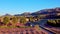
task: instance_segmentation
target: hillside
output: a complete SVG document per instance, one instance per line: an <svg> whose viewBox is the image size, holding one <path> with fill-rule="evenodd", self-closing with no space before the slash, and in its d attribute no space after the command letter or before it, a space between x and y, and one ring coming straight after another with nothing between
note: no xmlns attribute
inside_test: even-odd
<svg viewBox="0 0 60 34"><path fill-rule="evenodd" d="M26 12L22 14L17 14L14 16L22 16L33 15L31 16L40 15L44 14L55 15L56 13L60 13L60 8L56 7L58 8L47 9L43 9L33 13L27 12Z"/></svg>
<svg viewBox="0 0 60 34"><path fill-rule="evenodd" d="M35 16L33 17L41 15L45 17L45 19L50 19L55 18L53 19L58 18L60 18L60 7L57 7L57 8L45 9L40 10L33 13L27 12L25 12L21 14L16 14L13 16L27 16L25 17ZM14 15L7 14L5 15L2 16L12 16Z"/></svg>

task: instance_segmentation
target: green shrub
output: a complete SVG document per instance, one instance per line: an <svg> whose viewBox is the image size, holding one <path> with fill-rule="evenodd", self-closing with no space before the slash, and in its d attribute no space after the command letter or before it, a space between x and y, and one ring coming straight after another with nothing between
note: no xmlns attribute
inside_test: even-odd
<svg viewBox="0 0 60 34"><path fill-rule="evenodd" d="M27 20L26 22L26 17L22 17L24 16L20 17L20 23L25 24L26 24Z"/></svg>
<svg viewBox="0 0 60 34"><path fill-rule="evenodd" d="M54 19L56 20L52 19L50 20L49 20L46 22L50 25L55 26L60 26L60 19Z"/></svg>
<svg viewBox="0 0 60 34"><path fill-rule="evenodd" d="M3 18L3 23L7 25L8 24L10 19L9 20L9 16L8 18L7 16Z"/></svg>

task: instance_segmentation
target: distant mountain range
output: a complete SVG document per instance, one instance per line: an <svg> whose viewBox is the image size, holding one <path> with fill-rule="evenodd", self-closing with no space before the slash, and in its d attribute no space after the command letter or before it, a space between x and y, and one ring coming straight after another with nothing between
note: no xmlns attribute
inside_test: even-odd
<svg viewBox="0 0 60 34"><path fill-rule="evenodd" d="M27 12L20 14L16 14L13 16L33 16L44 15L48 15L46 17L53 15L52 16L52 17L57 15L57 13L60 13L60 7L56 7L58 8L46 9L40 10L36 12L33 13ZM5 14L7 15L3 15L6 16L12 16L9 14Z"/></svg>
<svg viewBox="0 0 60 34"><path fill-rule="evenodd" d="M53 9L44 9L31 14L32 15L36 15L45 14L49 14L60 13L60 8L55 8Z"/></svg>
<svg viewBox="0 0 60 34"><path fill-rule="evenodd" d="M32 15L33 16L45 14L55 15L56 13L60 13L60 8L53 8L51 9L46 9L40 10L36 12L32 13L28 12L26 12L22 14L17 14L13 16L25 16Z"/></svg>
<svg viewBox="0 0 60 34"><path fill-rule="evenodd" d="M32 14L29 12L25 12L25 13L13 15L16 16L27 16Z"/></svg>

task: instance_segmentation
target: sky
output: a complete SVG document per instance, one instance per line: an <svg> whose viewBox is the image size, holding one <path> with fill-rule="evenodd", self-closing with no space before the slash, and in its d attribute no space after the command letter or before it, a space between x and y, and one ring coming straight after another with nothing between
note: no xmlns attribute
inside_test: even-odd
<svg viewBox="0 0 60 34"><path fill-rule="evenodd" d="M38 11L42 9L53 8L60 7L60 0L0 0L0 15L2 15L7 14L7 13L12 15L16 14L20 14L26 12L32 12L30 13Z"/></svg>

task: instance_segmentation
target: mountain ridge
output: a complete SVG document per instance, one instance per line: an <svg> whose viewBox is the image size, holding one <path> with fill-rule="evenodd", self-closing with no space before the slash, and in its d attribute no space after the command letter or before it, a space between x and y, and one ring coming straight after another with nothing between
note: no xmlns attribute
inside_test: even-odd
<svg viewBox="0 0 60 34"><path fill-rule="evenodd" d="M32 13L28 12L25 12L21 14L16 14L13 16L30 16L28 15L33 16L45 14L49 14L54 15L52 14L60 13L60 7L57 7L57 8L45 9L40 10ZM6 15L2 15L5 16L12 16L9 14L4 14Z"/></svg>

